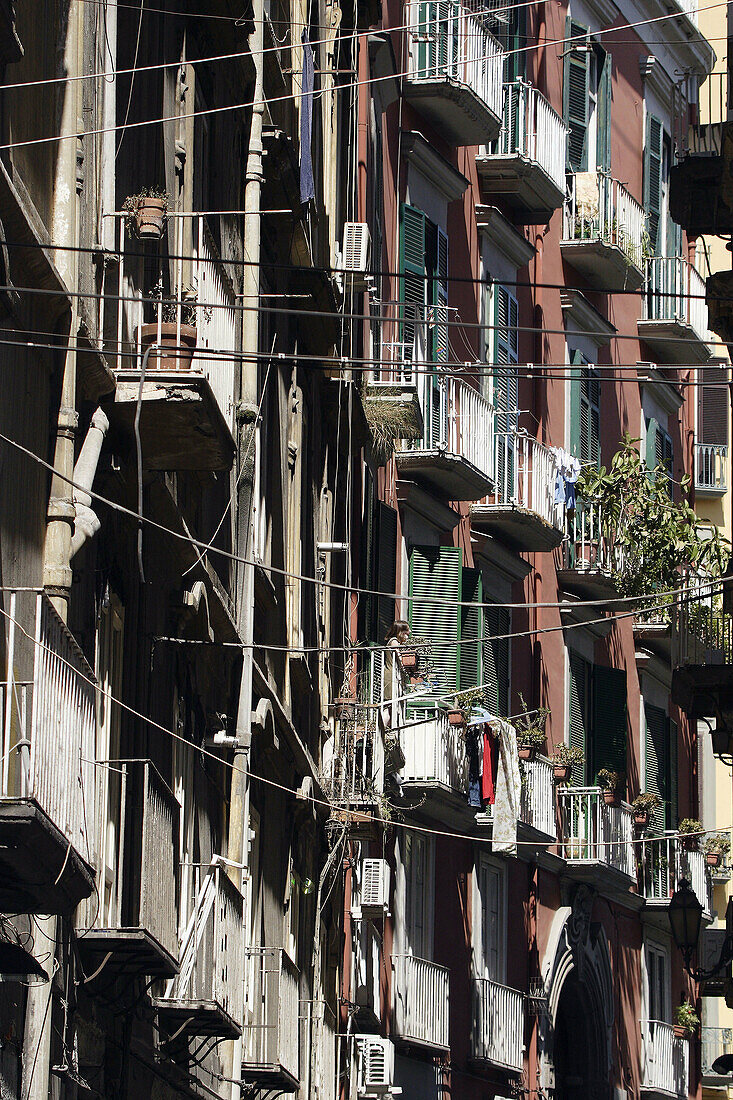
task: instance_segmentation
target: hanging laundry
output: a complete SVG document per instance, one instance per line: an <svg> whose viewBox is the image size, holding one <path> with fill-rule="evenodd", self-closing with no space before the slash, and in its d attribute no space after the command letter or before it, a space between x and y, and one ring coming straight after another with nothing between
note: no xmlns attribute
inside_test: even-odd
<svg viewBox="0 0 733 1100"><path fill-rule="evenodd" d="M507 854L516 854L517 846L517 822L520 814L521 778L515 727L502 719L496 719L492 724L492 729L497 738L496 742L498 749L498 767L496 775L496 793L493 820L492 846L493 852L503 852Z"/></svg>
<svg viewBox="0 0 733 1100"><path fill-rule="evenodd" d="M496 795L496 781L499 759L499 745L489 726L485 726L483 736L483 768L481 788L482 801L494 806Z"/></svg>
<svg viewBox="0 0 733 1100"><path fill-rule="evenodd" d="M471 808L481 809L481 763L480 744L482 749L483 734L479 726L469 726L466 733L468 765L468 803Z"/></svg>

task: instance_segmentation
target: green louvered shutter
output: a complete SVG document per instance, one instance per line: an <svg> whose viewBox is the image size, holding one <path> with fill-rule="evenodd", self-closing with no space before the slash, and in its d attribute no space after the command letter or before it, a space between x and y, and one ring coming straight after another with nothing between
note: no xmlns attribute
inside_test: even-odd
<svg viewBox="0 0 733 1100"><path fill-rule="evenodd" d="M592 773L595 777L601 768L607 768L626 775L627 713L627 679L625 670L595 666L593 672L593 724L591 753L592 759Z"/></svg>
<svg viewBox="0 0 733 1100"><path fill-rule="evenodd" d="M581 447L579 457L582 463L600 464L600 378L597 371L593 367L587 366L581 371L580 398L580 429Z"/></svg>
<svg viewBox="0 0 733 1100"><path fill-rule="evenodd" d="M482 648L483 668L483 682L488 710L501 717L506 717L509 713L510 683L510 642L508 636L512 627L509 609L489 606L484 609L483 624L483 636L484 640Z"/></svg>
<svg viewBox="0 0 733 1100"><path fill-rule="evenodd" d="M438 694L443 695L458 690L459 678L459 648L457 642L460 636L460 604L462 597L462 551L460 547L436 547L422 546L413 548L410 555L409 572L409 623L413 634L434 644L430 659ZM430 602L431 597L441 602Z"/></svg>
<svg viewBox="0 0 733 1100"><path fill-rule="evenodd" d="M646 434L645 461L648 471L654 471L657 464L657 435L659 428L657 420L653 417L646 420Z"/></svg>
<svg viewBox="0 0 733 1100"><path fill-rule="evenodd" d="M435 307L435 324L434 357L436 362L445 364L448 360L448 237L439 227L435 227L437 235L436 266L433 283L434 292L433 303Z"/></svg>
<svg viewBox="0 0 733 1100"><path fill-rule="evenodd" d="M585 361L583 354L575 348L571 353L570 390L570 431L569 450L575 456L580 458L581 450L581 422L580 417L581 395L581 380L582 374L581 367Z"/></svg>
<svg viewBox="0 0 733 1100"><path fill-rule="evenodd" d="M460 635L461 639L459 679L461 691L481 685L481 641L483 637L482 580L480 570L464 568L462 572L462 597L464 604L461 609L460 618ZM468 606L469 601L474 606Z"/></svg>
<svg viewBox="0 0 733 1100"><path fill-rule="evenodd" d="M394 594L396 590L397 521L397 511L380 501L378 507L378 531L377 588L379 592L389 594L377 597L377 628L376 641L381 644L394 621L395 605Z"/></svg>
<svg viewBox="0 0 733 1100"><path fill-rule="evenodd" d="M663 250L662 234L660 232L660 222L662 198L663 132L662 122L656 117L647 112L646 121L646 137L644 151L644 204L647 215L647 230L654 255L661 255Z"/></svg>
<svg viewBox="0 0 733 1100"><path fill-rule="evenodd" d="M518 362L518 304L516 298L502 285L496 284L494 288L494 370L493 374L494 392L494 405L496 412L497 452L497 476L503 501L509 500L513 496L515 452L514 439L507 439L507 434L516 431L518 424L518 372L516 366Z"/></svg>
<svg viewBox="0 0 733 1100"><path fill-rule="evenodd" d="M676 830L678 823L678 723L668 718L668 791L666 825L668 830Z"/></svg>
<svg viewBox="0 0 733 1100"><path fill-rule="evenodd" d="M400 250L401 258L400 281L400 295L402 322L401 340L407 345L407 356L411 358L415 332L415 315L413 307L417 308L418 318L423 317L426 304L427 273L426 268L426 219L423 212L406 204L401 205L401 233Z"/></svg>
<svg viewBox="0 0 733 1100"><path fill-rule="evenodd" d="M588 170L588 115L590 98L589 77L589 52L573 51L571 42L566 42L564 62L564 117L568 128L567 151L567 159L568 171L579 172ZM566 25L566 38L574 38L577 45L579 37L588 34L589 29L568 19Z"/></svg>
<svg viewBox="0 0 733 1100"><path fill-rule="evenodd" d="M646 792L656 794L662 801L662 806L652 813L650 835L660 835L664 830L670 815L668 781L668 744L667 733L668 719L663 710L645 701L644 707L645 719L645 765L644 788Z"/></svg>
<svg viewBox="0 0 733 1100"><path fill-rule="evenodd" d="M569 652L570 672L569 742L571 747L580 749L585 755L587 760L589 744L588 731L589 693L589 667L587 662L573 650ZM587 767L587 764L575 765L572 772L572 784L578 786L584 785Z"/></svg>
<svg viewBox="0 0 733 1100"><path fill-rule="evenodd" d="M611 88L612 66L612 58L611 54L598 50L599 57L598 62L600 69L598 85L598 122L597 145L597 169L610 174L611 166L611 106L612 92Z"/></svg>

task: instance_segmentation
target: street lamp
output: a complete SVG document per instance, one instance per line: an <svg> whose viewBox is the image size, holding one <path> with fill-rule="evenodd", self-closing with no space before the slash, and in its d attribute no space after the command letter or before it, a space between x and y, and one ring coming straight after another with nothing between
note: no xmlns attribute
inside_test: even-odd
<svg viewBox="0 0 733 1100"><path fill-rule="evenodd" d="M716 975L733 960L733 935L731 931L731 917L733 913L730 903L726 921L727 929L721 948L720 959L710 970L692 969L691 964L692 956L697 946L701 927L702 907L688 880L682 877L670 901L668 913L672 936L677 947L682 954L684 970L697 982L708 980Z"/></svg>

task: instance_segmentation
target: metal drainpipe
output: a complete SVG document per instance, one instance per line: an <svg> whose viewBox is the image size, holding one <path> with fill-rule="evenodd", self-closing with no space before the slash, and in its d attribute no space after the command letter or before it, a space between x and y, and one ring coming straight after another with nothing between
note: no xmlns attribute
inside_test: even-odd
<svg viewBox="0 0 733 1100"><path fill-rule="evenodd" d="M228 839L229 858L243 867L242 880L246 876L249 863L249 794L248 769L252 729L252 651L254 599L254 573L252 565L241 565L237 571L238 606L237 610L239 633L244 645L236 727L236 747L234 752ZM244 210L244 254L251 262L244 267L243 292L245 301L257 300L260 288L259 262L261 233L262 133L264 110L264 0L253 0L254 29L249 39L255 72L252 114L246 171ZM242 333L242 362L240 380L240 400L237 424L240 463L247 463L241 477L237 505L237 552L246 559L251 559L254 486L255 413L258 397L257 353L259 349L259 313L254 310L244 310ZM228 1063L228 1076L232 1079L231 1100L240 1100L240 1086L233 1082L241 1080L243 1041L239 1038L223 1051L223 1062ZM245 944L249 930L245 928Z"/></svg>
<svg viewBox="0 0 733 1100"><path fill-rule="evenodd" d="M66 352L54 452L54 473L51 482L44 553L43 584L55 608L63 620L67 621L72 575L70 562L72 529L76 513L69 479L73 479L75 434L78 423L76 408L76 356L72 338ZM72 248L78 244L78 192L81 187L78 156L82 150L76 138L65 137L56 148L51 239L61 244L71 244L72 251L60 249L55 252L54 261L65 284L72 292L77 289L78 255ZM22 1061L22 1100L47 1100L50 1089L51 1022L54 976L50 985L29 986L27 992ZM78 75L83 54L83 32L82 3L71 0L64 49L64 71L71 75ZM67 84L59 132L62 136L76 134L82 128L78 81ZM49 943L57 943L57 917L38 919L39 931L33 951L45 953ZM70 333L73 338L78 326L77 301L74 297L71 308ZM54 966L47 964L46 969L54 972Z"/></svg>

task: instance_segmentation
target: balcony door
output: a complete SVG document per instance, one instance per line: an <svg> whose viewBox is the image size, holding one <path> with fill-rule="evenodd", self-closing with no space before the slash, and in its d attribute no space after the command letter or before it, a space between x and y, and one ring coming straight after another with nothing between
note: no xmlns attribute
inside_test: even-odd
<svg viewBox="0 0 733 1100"><path fill-rule="evenodd" d="M431 837L405 829L404 837L405 915L404 929L405 941L405 953L431 962L433 952L433 902L434 880L434 845Z"/></svg>
<svg viewBox="0 0 733 1100"><path fill-rule="evenodd" d="M98 799L99 843L99 912L96 924L105 928L118 927L121 918L122 848L121 824L122 814L122 784L123 780L120 745L120 708L111 700L121 698L122 686L124 609L118 598L108 593L98 620L96 647L96 674L99 685L96 759L101 762Z"/></svg>
<svg viewBox="0 0 733 1100"><path fill-rule="evenodd" d="M517 495L516 441L515 436L518 426L518 301L505 286L496 283L494 287L493 310L494 338L493 400L496 413L496 491L499 502L506 503L514 502Z"/></svg>
<svg viewBox="0 0 733 1100"><path fill-rule="evenodd" d="M671 1004L669 974L669 962L667 953L661 945L646 942L644 947L646 978L646 1006L647 1020L652 1021L671 1022Z"/></svg>
<svg viewBox="0 0 733 1100"><path fill-rule="evenodd" d="M475 977L504 984L506 956L505 947L506 930L504 869L480 853L476 863L474 880L475 890L473 944Z"/></svg>

